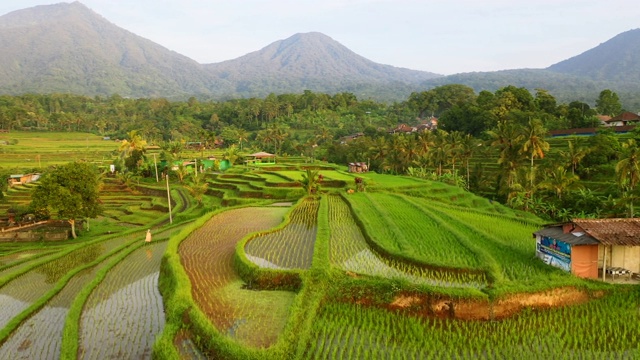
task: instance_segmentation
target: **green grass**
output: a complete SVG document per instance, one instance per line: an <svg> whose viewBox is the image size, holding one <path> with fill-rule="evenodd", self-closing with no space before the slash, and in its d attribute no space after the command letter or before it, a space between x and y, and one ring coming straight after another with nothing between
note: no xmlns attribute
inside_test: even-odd
<svg viewBox="0 0 640 360"><path fill-rule="evenodd" d="M0 145L0 167L18 172L34 168L44 168L51 165L63 164L73 161L85 160L106 166L111 163L111 153L119 148L119 143L112 140L104 140L101 136L83 133L51 132L26 132L14 131L9 133L0 133L0 140L17 141L16 145Z"/></svg>

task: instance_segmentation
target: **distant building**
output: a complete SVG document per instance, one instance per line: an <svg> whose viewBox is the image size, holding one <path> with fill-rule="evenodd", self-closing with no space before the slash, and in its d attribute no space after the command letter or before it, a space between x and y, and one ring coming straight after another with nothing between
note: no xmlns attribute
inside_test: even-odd
<svg viewBox="0 0 640 360"><path fill-rule="evenodd" d="M388 131L390 134L407 133L419 132L430 131L437 129L438 123L438 119L432 116L430 118L422 120L421 123L415 126L410 126L406 124L401 124L394 128Z"/></svg>
<svg viewBox="0 0 640 360"><path fill-rule="evenodd" d="M352 163L348 163L348 172L353 173L359 173L368 172L368 167L367 163L361 162L356 162Z"/></svg>
<svg viewBox="0 0 640 360"><path fill-rule="evenodd" d="M36 181L40 178L40 174L34 173L30 173L32 174L20 174L10 175L8 181L8 186L11 187L11 186L25 184Z"/></svg>
<svg viewBox="0 0 640 360"><path fill-rule="evenodd" d="M640 122L640 115L632 112L627 111L620 114L616 116L604 121L607 126L616 126L614 127L621 126L634 125Z"/></svg>

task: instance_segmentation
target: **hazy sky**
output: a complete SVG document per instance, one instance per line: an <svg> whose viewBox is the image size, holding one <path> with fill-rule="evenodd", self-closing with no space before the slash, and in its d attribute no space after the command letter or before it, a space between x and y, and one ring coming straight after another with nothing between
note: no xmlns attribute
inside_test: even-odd
<svg viewBox="0 0 640 360"><path fill-rule="evenodd" d="M142 0L83 0L81 2L116 25L202 63L212 63L236 58L297 33L315 31L324 33L360 55L379 63L444 74L523 68L543 68L588 50L620 33L640 27L640 4L635 0L358 0ZM0 15L27 7L62 2L46 0L0 0Z"/></svg>

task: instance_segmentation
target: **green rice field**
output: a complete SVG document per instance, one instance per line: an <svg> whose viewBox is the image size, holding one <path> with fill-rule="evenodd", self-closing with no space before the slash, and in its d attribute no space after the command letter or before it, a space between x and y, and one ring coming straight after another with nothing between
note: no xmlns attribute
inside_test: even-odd
<svg viewBox="0 0 640 360"><path fill-rule="evenodd" d="M534 256L535 242L531 235L543 224L541 220L449 185L414 178L370 173L349 174L340 166L325 163L320 171L327 183L314 197L306 197L299 183L307 163L280 163L276 166L258 168L234 167L223 173L204 174L209 187L200 205L180 183L172 183L172 224L165 188L151 179L143 179L138 187L129 188L110 178L105 179L101 199L106 211L74 240L0 243L0 359L389 359L635 359L640 357L640 287L581 279L544 264ZM91 161L109 161L117 143L78 133L59 141L49 134L0 134L19 137L16 145L2 145L1 150L24 160L40 153L40 161L49 164L84 156ZM3 205L28 204L35 183L10 190ZM11 168L22 165L11 156L1 156L0 167ZM355 175L366 180L365 192L353 192ZM144 243L146 229L152 229L153 242Z"/></svg>

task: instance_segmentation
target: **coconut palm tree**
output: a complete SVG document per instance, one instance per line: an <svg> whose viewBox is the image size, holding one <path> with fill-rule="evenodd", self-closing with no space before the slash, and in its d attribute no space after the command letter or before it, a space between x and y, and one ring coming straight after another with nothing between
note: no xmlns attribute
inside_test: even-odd
<svg viewBox="0 0 640 360"><path fill-rule="evenodd" d="M568 142L568 151L560 151L559 154L570 166L573 174L575 174L575 171L580 163L584 158L591 151L588 147L581 146L580 142L576 139L570 139Z"/></svg>
<svg viewBox="0 0 640 360"><path fill-rule="evenodd" d="M138 150L143 152L147 145L147 142L138 134L137 130L131 130L127 135L128 139L123 140L120 145L119 149L121 152L121 157L124 158L129 156L133 151Z"/></svg>
<svg viewBox="0 0 640 360"><path fill-rule="evenodd" d="M437 130L434 149L429 153L433 154L431 156L432 164L436 167L438 176L441 176L443 172L442 168L447 161L447 156L449 152L449 144L447 140L448 133L443 130Z"/></svg>
<svg viewBox="0 0 640 360"><path fill-rule="evenodd" d="M616 173L618 177L618 182L622 189L627 193L626 196L628 198L630 206L629 216L634 217L634 208L633 204L635 196L633 196L634 191L640 180L640 149L634 139L630 139L625 143L623 144L623 148L626 150L624 156L616 165Z"/></svg>
<svg viewBox="0 0 640 360"><path fill-rule="evenodd" d="M208 183L204 180L204 176L199 177L192 174L189 184L183 186L184 187L199 204L202 204L202 199L208 188Z"/></svg>
<svg viewBox="0 0 640 360"><path fill-rule="evenodd" d="M547 178L540 184L540 187L546 189L553 191L557 198L561 200L564 193L569 190L578 188L581 186L578 182L579 178L574 174L568 174L566 169L562 166L558 166L553 171L549 173Z"/></svg>
<svg viewBox="0 0 640 360"><path fill-rule="evenodd" d="M320 185L318 176L320 171L307 169L305 173L302 174L302 180L299 181L306 192L310 196L315 194L319 191Z"/></svg>
<svg viewBox="0 0 640 360"><path fill-rule="evenodd" d="M521 129L518 125L512 122L504 121L500 121L494 130L486 132L491 137L492 141L489 145L496 147L500 152L498 162L502 167L502 183L501 187L502 191L507 190L512 186L515 180L515 175L522 162L522 154L521 149L523 137Z"/></svg>
<svg viewBox="0 0 640 360"><path fill-rule="evenodd" d="M550 147L548 142L544 138L547 131L543 126L541 121L537 119L533 119L528 122L524 129L524 138L525 142L522 146L522 151L526 153L530 153L530 170L532 174L534 170L534 158L544 158L545 152L549 150ZM531 182L530 186L533 187L533 176L530 176Z"/></svg>
<svg viewBox="0 0 640 360"><path fill-rule="evenodd" d="M248 140L249 133L244 129L241 128L237 130L236 135L240 147L240 151L242 151L243 143L244 142Z"/></svg>
<svg viewBox="0 0 640 360"><path fill-rule="evenodd" d="M466 134L462 139L460 143L460 154L461 158L465 165L466 171L466 178L467 190L469 189L470 175L469 163L470 159L473 155L477 148L479 144L477 140L470 134Z"/></svg>

